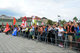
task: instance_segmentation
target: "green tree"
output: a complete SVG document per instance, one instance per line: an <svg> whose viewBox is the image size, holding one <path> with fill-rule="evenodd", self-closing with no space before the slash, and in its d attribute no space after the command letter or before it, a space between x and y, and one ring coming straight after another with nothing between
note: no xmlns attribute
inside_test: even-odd
<svg viewBox="0 0 80 53"><path fill-rule="evenodd" d="M78 21L78 18L76 17L74 17L73 20Z"/></svg>
<svg viewBox="0 0 80 53"><path fill-rule="evenodd" d="M48 20L47 24L53 25L53 21L52 20Z"/></svg>
<svg viewBox="0 0 80 53"><path fill-rule="evenodd" d="M66 20L62 20L61 19L60 24L64 25L62 24L66 23Z"/></svg>
<svg viewBox="0 0 80 53"><path fill-rule="evenodd" d="M53 24L56 24L55 20L54 22L53 20Z"/></svg>
<svg viewBox="0 0 80 53"><path fill-rule="evenodd" d="M49 20L48 20L47 24L52 25L56 23L55 21Z"/></svg>

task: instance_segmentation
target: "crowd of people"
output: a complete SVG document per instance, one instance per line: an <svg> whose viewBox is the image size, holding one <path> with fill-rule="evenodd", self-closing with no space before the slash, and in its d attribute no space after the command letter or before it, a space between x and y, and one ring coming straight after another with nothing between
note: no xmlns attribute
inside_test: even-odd
<svg viewBox="0 0 80 53"><path fill-rule="evenodd" d="M71 50L73 47L79 48L77 49L80 50L80 24L75 22L68 22L62 25L61 24L57 25L58 24L50 25L46 25L48 26L44 25L38 26L39 25L25 26L27 27L17 26L17 25L13 27L12 26L8 26L10 27L10 30L6 32L5 32L8 36L8 34L12 34L14 30L15 27L17 30L16 34L17 32L17 34L12 35L15 36L20 36L25 37L29 39L41 41L42 43L42 41L47 43L56 44L56 42L58 46L61 47L65 47L64 45L65 39L67 44L68 44L67 47L68 45ZM4 32L4 29L2 28L0 28L0 32Z"/></svg>

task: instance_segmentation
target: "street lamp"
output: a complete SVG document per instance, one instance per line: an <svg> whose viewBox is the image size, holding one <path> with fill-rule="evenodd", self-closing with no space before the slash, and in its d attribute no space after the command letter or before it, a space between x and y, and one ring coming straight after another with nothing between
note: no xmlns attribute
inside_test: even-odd
<svg viewBox="0 0 80 53"><path fill-rule="evenodd" d="M59 14L58 16L58 25L59 25L61 21L60 16Z"/></svg>

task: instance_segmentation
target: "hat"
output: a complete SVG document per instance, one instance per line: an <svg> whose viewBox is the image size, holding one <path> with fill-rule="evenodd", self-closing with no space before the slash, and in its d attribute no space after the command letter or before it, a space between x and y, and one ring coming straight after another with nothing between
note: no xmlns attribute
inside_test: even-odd
<svg viewBox="0 0 80 53"><path fill-rule="evenodd" d="M63 27L62 23L60 26Z"/></svg>

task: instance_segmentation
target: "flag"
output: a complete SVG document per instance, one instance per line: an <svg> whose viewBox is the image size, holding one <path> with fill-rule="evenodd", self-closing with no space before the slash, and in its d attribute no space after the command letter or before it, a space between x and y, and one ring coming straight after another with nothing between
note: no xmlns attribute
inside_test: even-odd
<svg viewBox="0 0 80 53"><path fill-rule="evenodd" d="M9 27L8 21L6 24L6 27Z"/></svg>
<svg viewBox="0 0 80 53"><path fill-rule="evenodd" d="M32 17L32 22L33 24L37 24L37 22L35 18L35 16Z"/></svg>
<svg viewBox="0 0 80 53"><path fill-rule="evenodd" d="M4 31L5 32L9 31L11 29L8 27L6 27Z"/></svg>
<svg viewBox="0 0 80 53"><path fill-rule="evenodd" d="M24 23L27 19L27 17L25 15L22 19L23 22L24 20Z"/></svg>
<svg viewBox="0 0 80 53"><path fill-rule="evenodd" d="M16 19L14 17L13 19L13 25L17 24L16 23Z"/></svg>
<svg viewBox="0 0 80 53"><path fill-rule="evenodd" d="M25 15L22 19L22 24L21 25L22 27L26 27L27 23L26 24L27 17Z"/></svg>
<svg viewBox="0 0 80 53"><path fill-rule="evenodd" d="M17 28L15 27L12 34L13 36L17 36Z"/></svg>
<svg viewBox="0 0 80 53"><path fill-rule="evenodd" d="M24 27L26 27L27 24L25 20L25 23L23 20L21 26Z"/></svg>
<svg viewBox="0 0 80 53"><path fill-rule="evenodd" d="M26 23L27 24L25 20L24 25L24 27L26 27Z"/></svg>
<svg viewBox="0 0 80 53"><path fill-rule="evenodd" d="M34 23L37 24L36 18L35 20L34 18Z"/></svg>
<svg viewBox="0 0 80 53"><path fill-rule="evenodd" d="M35 16L32 16L32 23L34 23Z"/></svg>
<svg viewBox="0 0 80 53"><path fill-rule="evenodd" d="M10 24L6 23L6 27L4 31L5 32L9 31L10 30L9 25Z"/></svg>
<svg viewBox="0 0 80 53"><path fill-rule="evenodd" d="M24 21L22 21L21 26L24 26Z"/></svg>

